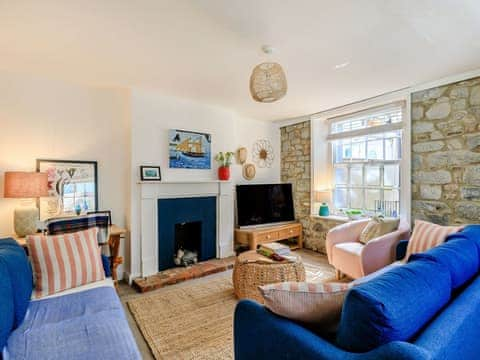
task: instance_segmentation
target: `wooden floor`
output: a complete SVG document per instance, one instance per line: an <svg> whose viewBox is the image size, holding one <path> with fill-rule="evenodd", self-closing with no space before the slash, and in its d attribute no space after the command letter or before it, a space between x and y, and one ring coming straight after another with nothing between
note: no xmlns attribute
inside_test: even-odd
<svg viewBox="0 0 480 360"><path fill-rule="evenodd" d="M200 283L209 281L214 278L225 276L231 276L231 270L228 271L186 281L158 289L144 294L139 293L125 282L119 282L118 293L125 310L128 321L133 334L136 340L143 359L154 359L150 351L148 346L138 328L126 304L127 301L140 296L148 296L162 291L173 286L178 287L189 286L193 283ZM325 256L313 251L304 249L296 251L302 258L306 271L307 277L307 281L315 282L335 281L335 275L334 269L329 265Z"/></svg>

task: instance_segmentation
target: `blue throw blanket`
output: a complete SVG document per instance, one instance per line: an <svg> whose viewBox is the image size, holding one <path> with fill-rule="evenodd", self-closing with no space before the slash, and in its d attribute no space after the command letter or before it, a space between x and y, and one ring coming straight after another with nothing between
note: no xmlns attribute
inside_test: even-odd
<svg viewBox="0 0 480 360"><path fill-rule="evenodd" d="M112 359L141 359L118 296L112 287L101 287L73 294L31 302L23 323L11 334L3 351L4 360L15 359L55 360L64 359L78 360L95 359L107 360Z"/></svg>

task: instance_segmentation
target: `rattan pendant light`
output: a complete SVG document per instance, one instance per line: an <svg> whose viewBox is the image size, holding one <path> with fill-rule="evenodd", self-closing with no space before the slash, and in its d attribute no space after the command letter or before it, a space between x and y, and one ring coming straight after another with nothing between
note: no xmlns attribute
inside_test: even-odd
<svg viewBox="0 0 480 360"><path fill-rule="evenodd" d="M285 74L282 68L278 63L272 62L264 62L254 67L250 79L250 90L252 97L255 101L267 103L276 101L284 97L287 91L287 82ZM269 46L263 46L262 49L264 53L271 54L274 50Z"/></svg>

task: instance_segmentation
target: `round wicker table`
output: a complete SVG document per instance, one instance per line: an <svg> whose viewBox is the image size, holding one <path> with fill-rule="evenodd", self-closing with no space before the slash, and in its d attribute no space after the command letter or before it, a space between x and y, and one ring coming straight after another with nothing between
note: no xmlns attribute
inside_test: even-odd
<svg viewBox="0 0 480 360"><path fill-rule="evenodd" d="M261 255L257 254L255 250L251 250L240 254L236 259L233 270L233 281L234 291L237 298L246 298L253 299L263 304L263 298L258 288L258 286L274 283L293 281L305 281L305 270L302 262L300 256L291 254L297 259L293 262L288 261L280 262L274 261Z"/></svg>

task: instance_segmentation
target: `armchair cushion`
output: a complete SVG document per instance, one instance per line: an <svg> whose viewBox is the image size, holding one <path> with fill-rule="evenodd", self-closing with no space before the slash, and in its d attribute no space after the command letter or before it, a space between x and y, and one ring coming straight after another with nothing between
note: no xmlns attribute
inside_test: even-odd
<svg viewBox="0 0 480 360"><path fill-rule="evenodd" d="M385 218L374 216L368 223L362 231L359 238L359 241L364 244L373 239L394 231L398 229L400 221L400 218Z"/></svg>

